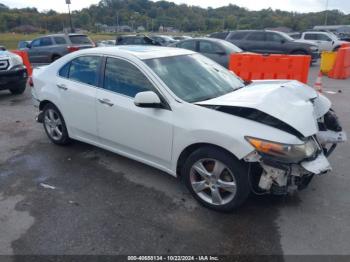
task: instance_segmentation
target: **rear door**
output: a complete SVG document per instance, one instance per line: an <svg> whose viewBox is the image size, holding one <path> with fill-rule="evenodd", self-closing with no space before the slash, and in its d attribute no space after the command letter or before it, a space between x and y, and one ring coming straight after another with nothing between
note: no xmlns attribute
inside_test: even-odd
<svg viewBox="0 0 350 262"><path fill-rule="evenodd" d="M61 99L62 103L61 107L62 113L68 125L73 136L85 141L94 143L97 139L96 114L96 106L95 108L97 86L99 82L99 73L101 62L101 57L89 55L87 56L81 56L73 60L60 69L56 87L58 88L61 95Z"/></svg>
<svg viewBox="0 0 350 262"><path fill-rule="evenodd" d="M173 130L172 119L172 112L170 109L152 108L143 108L139 107L134 104L134 98L137 93L144 91L156 91L153 84L138 67L126 60L117 58L107 57L105 65L104 81L102 87L97 92L97 103L96 101L98 131L102 144L114 151L122 153L129 156L159 164L163 166L169 166L171 159Z"/></svg>

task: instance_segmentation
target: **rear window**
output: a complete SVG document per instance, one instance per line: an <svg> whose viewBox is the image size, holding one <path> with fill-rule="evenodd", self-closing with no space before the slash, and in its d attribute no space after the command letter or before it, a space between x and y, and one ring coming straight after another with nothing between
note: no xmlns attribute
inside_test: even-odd
<svg viewBox="0 0 350 262"><path fill-rule="evenodd" d="M85 35L75 35L73 36L69 36L70 39L73 44L92 44L91 40Z"/></svg>

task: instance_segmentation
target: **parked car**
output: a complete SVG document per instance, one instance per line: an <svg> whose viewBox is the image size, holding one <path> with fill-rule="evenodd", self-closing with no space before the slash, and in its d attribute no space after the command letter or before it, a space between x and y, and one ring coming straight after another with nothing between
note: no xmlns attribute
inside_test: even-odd
<svg viewBox="0 0 350 262"><path fill-rule="evenodd" d="M26 67L23 65L23 61L21 57L15 54L5 50L0 50L0 90L8 90L15 95L22 94L25 90L28 76Z"/></svg>
<svg viewBox="0 0 350 262"><path fill-rule="evenodd" d="M281 32L266 30L239 30L237 31L233 31L228 33L225 40L231 42L245 51L267 54L295 54L310 55L313 63L319 58L319 50L317 45L309 43L304 43L298 42L286 34Z"/></svg>
<svg viewBox="0 0 350 262"><path fill-rule="evenodd" d="M217 39L211 38L192 38L194 39L184 40L176 43L171 46L187 49L198 52L207 57L213 60L224 67L228 68L230 59L230 55L233 53L239 53L243 51L240 48L231 43L224 40Z"/></svg>
<svg viewBox="0 0 350 262"><path fill-rule="evenodd" d="M116 45L152 45L158 46L162 45L155 40L145 35L121 35L117 37L116 41Z"/></svg>
<svg viewBox="0 0 350 262"><path fill-rule="evenodd" d="M38 121L42 122L49 139L55 144L63 145L74 139L89 143L141 162L182 178L189 190L200 203L215 210L228 211L236 208L246 200L251 191L260 189L262 193L285 194L289 191L306 187L314 176L331 170L327 157L334 150L328 146L346 140L346 135L343 131L328 99L311 88L299 82L290 80L256 81L247 85L230 71L198 53L178 48L139 46L121 46L78 51L68 55L48 66L34 69L32 94L35 105L39 110Z"/></svg>
<svg viewBox="0 0 350 262"><path fill-rule="evenodd" d="M29 57L30 63L50 63L56 60L69 53L82 49L95 47L95 45L89 37L83 34L57 34L53 35L49 35L40 37L35 39L27 46L27 50Z"/></svg>
<svg viewBox="0 0 350 262"><path fill-rule="evenodd" d="M192 39L192 37L190 36L172 36L173 39L179 41L183 40Z"/></svg>
<svg viewBox="0 0 350 262"><path fill-rule="evenodd" d="M19 41L17 47L18 50L24 50L28 48L29 45L30 47L31 41Z"/></svg>
<svg viewBox="0 0 350 262"><path fill-rule="evenodd" d="M172 44L177 42L177 40L176 40L170 36L164 35L150 35L150 39L151 38L162 45L163 46L168 46Z"/></svg>
<svg viewBox="0 0 350 262"><path fill-rule="evenodd" d="M336 35L330 32L318 31L306 31L294 36L295 39L302 40L312 41L313 43L317 45L320 51L335 51L340 48L342 44L348 43L348 42L340 40Z"/></svg>

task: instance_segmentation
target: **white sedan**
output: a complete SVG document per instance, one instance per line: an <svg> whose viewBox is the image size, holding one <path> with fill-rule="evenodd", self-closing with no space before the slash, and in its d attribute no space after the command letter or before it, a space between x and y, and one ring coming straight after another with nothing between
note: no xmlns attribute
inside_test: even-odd
<svg viewBox="0 0 350 262"><path fill-rule="evenodd" d="M35 70L31 81L33 101L39 109L38 121L42 122L49 139L56 144L66 144L72 139L79 140L114 152L160 169L172 175L181 177L194 197L205 206L220 211L229 211L243 203L251 192L279 194L286 194L290 191L305 188L315 174L319 175L331 170L327 157L333 150L336 144L345 140L346 136L340 125L328 99L318 94L311 88L297 81L257 81L247 84L231 72L205 57L191 51L177 48L137 46L123 46L88 49L72 53L47 66Z"/></svg>

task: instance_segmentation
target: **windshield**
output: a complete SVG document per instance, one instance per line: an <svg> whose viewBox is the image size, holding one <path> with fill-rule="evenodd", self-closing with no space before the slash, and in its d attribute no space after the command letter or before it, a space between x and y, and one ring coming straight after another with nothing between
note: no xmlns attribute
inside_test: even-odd
<svg viewBox="0 0 350 262"><path fill-rule="evenodd" d="M224 95L244 86L244 83L234 74L221 66L199 54L193 54L189 55L186 55L151 59L145 60L145 63L158 75L174 94L183 100L192 103L207 100Z"/></svg>

